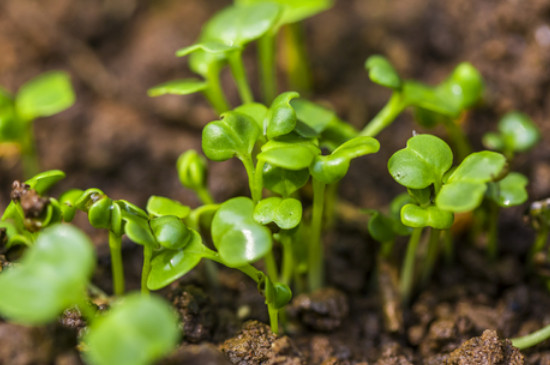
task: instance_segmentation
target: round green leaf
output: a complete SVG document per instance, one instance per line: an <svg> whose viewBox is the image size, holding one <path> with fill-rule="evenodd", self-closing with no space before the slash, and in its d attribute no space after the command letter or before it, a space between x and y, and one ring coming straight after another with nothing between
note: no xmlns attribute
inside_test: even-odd
<svg viewBox="0 0 550 365"><path fill-rule="evenodd" d="M206 125L202 134L202 147L205 154L209 159L216 161L224 161L236 156L249 156L260 134L260 130L256 124L251 118L244 114L236 112L228 112L223 115L223 120L212 122Z"/></svg>
<svg viewBox="0 0 550 365"><path fill-rule="evenodd" d="M200 235L194 230L190 230L191 237L187 245L182 249L177 250L163 249L155 254L151 262L151 270L148 277L147 286L150 290L158 290L168 285L186 274L199 264L202 258L206 255L208 250L203 244Z"/></svg>
<svg viewBox="0 0 550 365"><path fill-rule="evenodd" d="M265 227L255 221L253 217L254 207L254 203L249 198L241 197L237 197L224 202L217 211L212 222L212 237L214 244L217 249L225 265L232 267L237 267L254 262L261 258L271 250L272 246L271 232Z"/></svg>
<svg viewBox="0 0 550 365"><path fill-rule="evenodd" d="M191 149L180 155L176 163L178 172L179 179L183 186L195 190L206 186L207 172L207 164L205 158L197 153L197 151Z"/></svg>
<svg viewBox="0 0 550 365"><path fill-rule="evenodd" d="M282 229L288 230L294 228L300 223L302 216L302 207L301 202L293 198L288 198L284 199L277 197L272 197L261 200L254 209L254 219L259 223L265 225L273 222Z"/></svg>
<svg viewBox="0 0 550 365"><path fill-rule="evenodd" d="M415 81L407 81L403 83L402 94L406 105L417 107L433 113L435 113L452 118L457 118L460 114L461 110L455 99L447 93Z"/></svg>
<svg viewBox="0 0 550 365"><path fill-rule="evenodd" d="M289 287L285 284L277 282L273 284L274 294L273 303L276 309L280 309L285 307L289 303L292 298L292 293Z"/></svg>
<svg viewBox="0 0 550 365"><path fill-rule="evenodd" d="M395 233L393 230L393 220L377 211L372 211L371 213L372 217L369 219L367 228L372 238L378 242L382 243L392 241L395 239Z"/></svg>
<svg viewBox="0 0 550 365"><path fill-rule="evenodd" d="M463 62L457 66L449 77L437 87L437 92L447 99L452 101L456 104L458 109L462 111L470 108L480 101L482 97L484 88L483 79L480 73L471 63Z"/></svg>
<svg viewBox="0 0 550 365"><path fill-rule="evenodd" d="M43 230L38 237L34 245L30 247L19 264L2 272L0 277L0 312L2 316L21 323L36 325L51 322L67 308L80 303L85 297L85 290L94 269L95 257L93 245L86 235L72 226L59 224L49 227Z"/></svg>
<svg viewBox="0 0 550 365"><path fill-rule="evenodd" d="M64 172L60 170L50 170L38 174L26 181L25 180L25 184L29 184L30 188L35 190L39 195L43 195L46 192L55 184L66 176Z"/></svg>
<svg viewBox="0 0 550 365"><path fill-rule="evenodd" d="M124 232L128 237L132 241L137 244L150 247L156 247L157 243L150 226L149 225L147 219L140 217L128 214L123 211L122 216L125 223L124 226Z"/></svg>
<svg viewBox="0 0 550 365"><path fill-rule="evenodd" d="M165 197L157 196L151 196L148 200L146 208L150 215L156 217L168 215L175 216L182 219L188 216L191 210L191 208L182 204L177 201Z"/></svg>
<svg viewBox="0 0 550 365"><path fill-rule="evenodd" d="M290 103L294 109L298 120L296 124L295 131L301 136L305 138L318 138L331 122L339 119L333 111L302 98L298 98L296 99L292 99Z"/></svg>
<svg viewBox="0 0 550 365"><path fill-rule="evenodd" d="M171 306L163 300L154 296L145 296L137 294L131 294L120 301L102 317L93 322L85 336L86 351L84 355L86 362L92 365L146 365L151 364L166 355L176 347L180 333L177 316Z"/></svg>
<svg viewBox="0 0 550 365"><path fill-rule="evenodd" d="M90 223L93 227L98 228L111 229L111 219L112 201L108 196L103 196L102 198L95 202L89 207L88 212L88 219Z"/></svg>
<svg viewBox="0 0 550 365"><path fill-rule="evenodd" d="M59 71L50 71L39 76L28 82L21 87L17 93L15 102L17 113L26 120L32 120L38 117L46 117L60 112L72 106L75 100L75 96L71 84L69 74Z"/></svg>
<svg viewBox="0 0 550 365"><path fill-rule="evenodd" d="M269 139L273 139L279 136L285 135L291 132L295 129L297 120L296 113L290 102L293 99L299 97L299 94L295 92L285 92L276 97L268 111L264 123L264 134L266 134Z"/></svg>
<svg viewBox="0 0 550 365"><path fill-rule="evenodd" d="M438 208L458 213L463 212L471 211L478 207L481 203L488 184L474 181L456 181L445 185L444 184L436 198L436 204Z"/></svg>
<svg viewBox="0 0 550 365"><path fill-rule="evenodd" d="M83 191L79 189L72 189L67 191L61 195L59 199L60 205L62 212L64 222L71 222L75 215L77 207L76 208L76 203L83 193Z"/></svg>
<svg viewBox="0 0 550 365"><path fill-rule="evenodd" d="M263 181L264 187L271 191L283 196L284 197L288 197L306 184L310 176L309 171L307 168L299 170L289 170L274 166L268 163L265 163L263 171Z"/></svg>
<svg viewBox="0 0 550 365"><path fill-rule="evenodd" d="M500 181L489 184L488 196L499 205L503 207L515 206L523 203L527 200L528 196L526 188L528 181L527 177L519 173L512 172Z"/></svg>
<svg viewBox="0 0 550 365"><path fill-rule="evenodd" d="M423 134L414 136L407 141L407 148L398 151L392 155L388 163L388 169L393 178L400 184L413 189L423 189L435 183L440 183L445 172L451 167L453 156L450 148L443 140L431 135Z"/></svg>
<svg viewBox="0 0 550 365"><path fill-rule="evenodd" d="M365 67L369 73L369 78L374 82L383 86L397 90L401 88L402 84L402 80L394 68L391 64L385 57L378 55L373 55L368 58L365 63Z"/></svg>
<svg viewBox="0 0 550 365"><path fill-rule="evenodd" d="M492 132L491 132L484 134L482 141L483 145L487 148L494 150L503 151L505 147L505 144L500 134Z"/></svg>
<svg viewBox="0 0 550 365"><path fill-rule="evenodd" d="M260 159L265 161L274 166L290 170L300 170L309 167L315 158L320 152L319 148L311 141L297 136L287 136L278 140L271 140L262 146L262 151L257 157Z"/></svg>
<svg viewBox="0 0 550 365"><path fill-rule="evenodd" d="M154 97L170 94L171 95L186 95L195 93L200 91L204 91L208 86L207 82L201 80L195 79L180 79L166 82L149 89L147 92L149 96Z"/></svg>
<svg viewBox="0 0 550 365"><path fill-rule="evenodd" d="M176 250L181 249L187 245L192 240L192 232L177 216L165 215L160 217L154 218L149 222L154 236L159 244L164 247L169 249Z"/></svg>
<svg viewBox="0 0 550 365"><path fill-rule="evenodd" d="M524 152L535 146L540 138L540 133L538 128L528 116L519 112L511 112L507 114L500 120L498 128L500 132L505 148L515 152Z"/></svg>
<svg viewBox="0 0 550 365"><path fill-rule="evenodd" d="M482 151L468 155L449 177L447 182L466 181L485 183L497 179L501 174L507 163L506 159L502 154L490 151Z"/></svg>
<svg viewBox="0 0 550 365"><path fill-rule="evenodd" d="M253 102L251 103L243 104L233 109L233 111L238 112L244 114L248 116L254 120L258 126L260 130L262 130L264 121L268 112L268 108L262 104Z"/></svg>
<svg viewBox="0 0 550 365"><path fill-rule="evenodd" d="M454 218L453 213L443 210L437 208L439 207L431 206L425 208L412 204L406 204L401 211L401 220L404 225L415 228L430 227L437 229L448 229L452 225Z"/></svg>

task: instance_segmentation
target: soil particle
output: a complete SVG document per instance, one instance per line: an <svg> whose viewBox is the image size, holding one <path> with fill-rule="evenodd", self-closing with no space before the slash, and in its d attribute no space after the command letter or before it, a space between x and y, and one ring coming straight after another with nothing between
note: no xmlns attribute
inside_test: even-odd
<svg viewBox="0 0 550 365"><path fill-rule="evenodd" d="M216 320L215 313L212 307L212 304L209 298L201 288L191 285L177 287L167 295L180 316L182 322L183 338L188 341L194 343L210 339Z"/></svg>
<svg viewBox="0 0 550 365"><path fill-rule="evenodd" d="M159 365L193 365L197 364L212 365L227 365L231 364L224 356L222 352L212 344L205 343L197 345L194 344L190 345L185 344L181 346L172 354L157 364Z"/></svg>
<svg viewBox="0 0 550 365"><path fill-rule="evenodd" d="M225 341L220 347L223 352L232 364L245 365L274 365L278 364L293 365L301 365L305 364L304 359L291 340L287 336L278 337L273 333L267 325L256 321L249 321L244 323L241 332L236 336Z"/></svg>
<svg viewBox="0 0 550 365"><path fill-rule="evenodd" d="M67 328L75 330L80 335L85 329L87 324L85 320L82 316L79 310L73 308L65 310L60 318L61 325Z"/></svg>
<svg viewBox="0 0 550 365"><path fill-rule="evenodd" d="M41 216L49 202L49 200L38 195L38 194L35 190L31 189L29 185L20 182L17 180L13 182L10 196L13 201L20 202L23 211L26 218L37 218Z"/></svg>
<svg viewBox="0 0 550 365"><path fill-rule="evenodd" d="M58 326L34 327L30 327L8 323L0 323L0 364L19 365L58 364L81 364L74 349L76 345L76 337L73 332ZM64 362L70 359L76 360L72 362Z"/></svg>
<svg viewBox="0 0 550 365"><path fill-rule="evenodd" d="M394 342L392 342L385 345L382 351L380 358L376 361L375 365L410 365L414 364L410 361L410 355L403 353L404 349L398 344Z"/></svg>
<svg viewBox="0 0 550 365"><path fill-rule="evenodd" d="M514 348L509 340L500 340L494 330L485 330L481 337L475 337L467 341L457 349L451 353L445 364L450 365L520 365L524 364L524 358L518 349Z"/></svg>
<svg viewBox="0 0 550 365"><path fill-rule="evenodd" d="M289 308L289 312L307 326L313 329L323 331L331 331L339 327L344 319L348 316L349 311L348 300L347 296L342 292L334 288L321 288L309 294L301 294L294 299Z"/></svg>

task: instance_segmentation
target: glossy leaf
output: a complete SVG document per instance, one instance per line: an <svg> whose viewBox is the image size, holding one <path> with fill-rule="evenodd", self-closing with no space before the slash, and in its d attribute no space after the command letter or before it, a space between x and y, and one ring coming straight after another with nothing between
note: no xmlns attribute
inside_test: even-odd
<svg viewBox="0 0 550 365"><path fill-rule="evenodd" d="M103 196L102 198L95 202L89 207L88 212L88 219L90 223L93 227L98 228L110 229L111 225L111 213L113 201L107 196Z"/></svg>
<svg viewBox="0 0 550 365"><path fill-rule="evenodd" d="M322 147L325 147L332 151L342 144L349 140L358 136L359 132L353 127L348 123L339 119L340 118L336 118L331 120L324 130L322 134L319 142Z"/></svg>
<svg viewBox="0 0 550 365"><path fill-rule="evenodd" d="M309 171L307 168L299 170L289 170L274 166L267 163L264 165L263 176L263 183L265 188L284 197L288 197L306 184L310 176Z"/></svg>
<svg viewBox="0 0 550 365"><path fill-rule="evenodd" d="M15 102L17 113L26 120L31 120L37 117L46 117L60 112L72 106L75 100L75 96L71 84L69 74L59 71L51 71L40 75L22 86L17 93Z"/></svg>
<svg viewBox="0 0 550 365"><path fill-rule="evenodd" d="M301 202L293 198L288 198L284 199L277 197L269 197L258 202L254 210L254 219L259 223L265 225L274 222L279 228L287 230L294 228L299 224L302 218L302 206Z"/></svg>
<svg viewBox="0 0 550 365"><path fill-rule="evenodd" d="M223 261L227 266L236 267L254 262L261 258L271 250L272 246L271 232L265 227L255 221L253 217L254 207L254 203L248 198L242 197L238 197L229 200L222 204L216 213L212 222L212 239Z"/></svg>
<svg viewBox="0 0 550 365"><path fill-rule="evenodd" d="M445 172L451 167L453 156L450 147L443 141L435 136L423 134L414 136L407 141L407 147L394 153L391 157L388 163L388 169L393 178L400 184L413 189L422 189L441 181Z"/></svg>
<svg viewBox="0 0 550 365"><path fill-rule="evenodd" d="M151 228L148 223L147 219L128 214L123 211L122 216L125 223L124 226L124 232L128 237L131 240L135 243L141 245L155 248L157 246L157 242Z"/></svg>
<svg viewBox="0 0 550 365"><path fill-rule="evenodd" d="M459 111L465 110L470 108L479 102L482 98L484 87L482 76L476 68L469 63L463 62L457 66L449 77L437 87L437 92L449 100L453 101Z"/></svg>
<svg viewBox="0 0 550 365"><path fill-rule="evenodd" d="M264 123L263 132L269 139L273 139L279 136L285 135L293 131L296 126L297 121L296 112L289 102L293 99L297 98L299 94L295 92L285 92L276 97L268 111Z"/></svg>
<svg viewBox="0 0 550 365"><path fill-rule="evenodd" d="M186 95L195 93L200 91L204 91L208 86L207 82L201 80L195 79L179 79L166 82L151 88L147 92L149 96L154 97L165 95Z"/></svg>
<svg viewBox="0 0 550 365"><path fill-rule="evenodd" d="M176 57L183 57L194 53L198 51L213 54L217 54L221 55L233 51L240 49L236 46L225 44L219 41L210 41L200 42L187 47L182 48L176 51Z"/></svg>
<svg viewBox="0 0 550 365"><path fill-rule="evenodd" d="M147 286L150 290L158 290L168 285L186 274L199 264L202 258L206 256L209 250L203 245L201 237L196 231L191 229L191 238L185 247L179 250L163 249L156 253L151 262L151 270L148 277Z"/></svg>
<svg viewBox="0 0 550 365"><path fill-rule="evenodd" d="M116 200L115 203L120 206L121 209L123 213L128 215L135 216L139 217L145 220L149 218L146 212L142 209L136 205L126 200Z"/></svg>
<svg viewBox="0 0 550 365"><path fill-rule="evenodd" d="M272 140L263 145L261 151L257 158L265 161L274 166L290 170L300 170L309 167L315 158L320 152L319 148L310 140L301 138L301 137L289 135L277 140Z"/></svg>
<svg viewBox="0 0 550 365"><path fill-rule="evenodd" d="M148 200L146 208L149 214L155 217L167 215L175 216L182 219L188 216L191 210L191 208L182 204L177 201L165 197L157 196L151 196Z"/></svg>
<svg viewBox="0 0 550 365"><path fill-rule="evenodd" d="M271 0L279 4L283 7L283 12L278 24L282 25L302 21L333 6L333 0ZM236 0L236 4L252 4L261 2L266 0Z"/></svg>
<svg viewBox="0 0 550 365"><path fill-rule="evenodd" d="M404 225L415 228L430 227L438 229L448 229L452 225L454 217L452 212L439 209L436 206L420 207L414 204L406 204L401 211L401 220Z"/></svg>
<svg viewBox="0 0 550 365"><path fill-rule="evenodd" d="M526 188L528 181L527 177L519 173L513 172L508 174L505 178L497 182L489 184L488 196L499 205L503 207L507 207L519 205L527 201L528 195Z"/></svg>
<svg viewBox="0 0 550 365"><path fill-rule="evenodd" d="M311 175L318 180L328 184L338 181L345 176L349 168L351 159L377 152L381 146L375 138L364 136L358 136L346 142L333 151L330 155L323 156L319 155L315 157L313 164L310 169Z"/></svg>
<svg viewBox="0 0 550 365"><path fill-rule="evenodd" d="M438 208L454 212L464 212L471 211L478 207L481 203L486 190L487 190L487 184L473 181L457 181L452 183L443 185L443 186L436 198L436 204Z"/></svg>
<svg viewBox="0 0 550 365"><path fill-rule="evenodd" d="M501 176L502 171L506 167L507 163L505 158L502 154L490 151L483 151L469 154L464 160L454 171L447 180L448 183L459 181L466 181L484 183L494 180Z"/></svg>
<svg viewBox="0 0 550 365"><path fill-rule="evenodd" d="M393 241L395 239L396 235L393 229L394 223L392 219L375 210L371 210L367 212L372 215L370 219L369 219L367 228L371 237L378 242L382 243L387 242Z"/></svg>
<svg viewBox="0 0 550 365"><path fill-rule="evenodd" d="M253 119L262 131L263 127L264 121L268 112L268 108L264 105L256 102L244 104L233 109L233 111L241 113L246 115Z"/></svg>
<svg viewBox="0 0 550 365"><path fill-rule="evenodd" d="M63 216L63 220L66 222L71 222L73 219L77 210L76 203L83 193L83 191L79 189L72 189L67 191L60 196L59 200Z"/></svg>
<svg viewBox="0 0 550 365"><path fill-rule="evenodd" d="M177 315L168 303L155 296L144 296L137 294L131 294L114 305L104 316L93 322L85 336L84 341L86 348L84 355L86 362L92 365L149 365L166 355L177 346L180 332Z"/></svg>
<svg viewBox="0 0 550 365"><path fill-rule="evenodd" d="M196 151L191 149L180 155L176 163L179 179L183 186L195 190L205 186L207 178L207 163L204 157Z"/></svg>
<svg viewBox="0 0 550 365"><path fill-rule="evenodd" d="M29 185L31 189L35 190L39 195L42 195L50 189L54 185L61 180L66 176L64 172L60 170L50 170L38 174L33 177L25 182L25 184Z"/></svg>
<svg viewBox="0 0 550 365"><path fill-rule="evenodd" d="M490 133L485 135L483 141L488 148L504 151L523 152L528 150L535 146L540 138L540 132L537 127L527 115L519 112L510 112L501 119L498 126L499 133Z"/></svg>
<svg viewBox="0 0 550 365"><path fill-rule="evenodd" d="M394 68L391 64L385 57L378 55L373 55L368 58L365 63L365 67L369 73L369 78L374 82L383 86L393 89L399 90L402 86L402 81L400 77Z"/></svg>
<svg viewBox="0 0 550 365"><path fill-rule="evenodd" d="M202 134L202 147L205 154L209 159L216 161L224 161L236 156L248 156L250 155L257 140L260 135L260 130L256 124L251 118L244 114L236 112L228 112L223 115L223 120L212 122L206 125Z"/></svg>
<svg viewBox="0 0 550 365"><path fill-rule="evenodd" d="M34 245L29 248L18 265L3 271L0 275L0 313L5 317L20 323L36 325L51 322L66 309L84 300L85 290L93 271L95 262L94 248L89 238L79 230L69 225L55 225L45 229L38 237Z"/></svg>
<svg viewBox="0 0 550 365"><path fill-rule="evenodd" d="M338 118L334 112L317 104L302 98L299 98L291 100L291 105L295 111L298 121L295 130L299 135L305 138L312 138L319 137L321 134L333 120L337 120Z"/></svg>
<svg viewBox="0 0 550 365"><path fill-rule="evenodd" d="M165 215L160 217L154 218L150 222L150 227L157 242L162 246L169 249L176 250L184 248L192 239L192 231L184 224L182 220L175 216L169 215Z"/></svg>

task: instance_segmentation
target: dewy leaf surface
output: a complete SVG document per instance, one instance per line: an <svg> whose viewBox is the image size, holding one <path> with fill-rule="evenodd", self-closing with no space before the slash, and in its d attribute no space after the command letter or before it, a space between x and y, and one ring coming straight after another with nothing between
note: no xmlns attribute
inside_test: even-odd
<svg viewBox="0 0 550 365"><path fill-rule="evenodd" d="M527 200L528 196L526 188L528 181L527 177L517 172L512 172L500 181L489 184L488 196L499 205L503 207L515 206L523 203Z"/></svg>
<svg viewBox="0 0 550 365"><path fill-rule="evenodd" d="M34 325L43 324L51 321L69 307L80 303L84 298L85 290L93 271L95 263L95 257L93 245L86 235L72 226L59 224L46 228L38 237L34 245L30 247L18 265L3 271L0 275L0 313L5 317L23 323Z"/></svg>
<svg viewBox="0 0 550 365"><path fill-rule="evenodd" d="M93 322L84 338L87 350L84 354L87 362L92 365L146 365L151 364L170 352L177 344L179 336L178 317L168 303L155 296L144 296L137 294L133 294L124 298L112 308L101 318Z"/></svg>
<svg viewBox="0 0 550 365"><path fill-rule="evenodd" d="M229 200L222 204L216 213L212 222L212 239L224 263L231 267L237 267L254 262L261 258L271 250L272 246L271 232L265 227L255 221L253 217L254 207L254 203L248 198L242 197L238 197Z"/></svg>
<svg viewBox="0 0 550 365"><path fill-rule="evenodd" d="M451 167L453 156L450 147L442 140L433 135L417 135L409 139L406 148L398 151L391 157L388 163L388 169L393 178L400 184L413 189L422 189L442 180L444 173Z"/></svg>

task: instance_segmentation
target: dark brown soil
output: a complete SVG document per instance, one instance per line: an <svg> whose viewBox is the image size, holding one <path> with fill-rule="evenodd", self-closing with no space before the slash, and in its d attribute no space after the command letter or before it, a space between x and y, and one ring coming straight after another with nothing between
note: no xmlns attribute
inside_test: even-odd
<svg viewBox="0 0 550 365"><path fill-rule="evenodd" d="M480 249L484 240L471 242L463 237L455 242L457 255L451 264L440 263L429 286L418 288L409 308L400 308L396 285L398 255L388 262L376 262L377 245L367 237L362 219L326 235L328 291L294 299L287 329L288 337L275 337L265 325L247 320L268 321L265 306L252 281L233 271L221 270L219 287L211 287L205 277L202 265L165 293L182 317L183 345L162 364L223 364L228 362L240 364L524 364L537 365L550 364L550 344L544 343L524 353L524 361L505 339L534 331L549 322L550 295L541 279L525 270L525 257L533 236L522 220L522 207L503 212L501 219L501 255L497 263L490 263ZM51 194L71 188L99 188L112 198L126 199L143 207L151 194L164 195L196 207L198 199L178 183L175 166L178 155L189 148L200 149L201 127L216 117L201 96L148 98L145 91L159 82L191 75L184 60L174 57L174 50L193 43L206 19L231 0L134 0L98 1L44 0L40 2L5 0L0 2L0 85L11 91L44 70L59 69L69 70L79 99L74 107L57 116L36 121L35 128L42 169L63 169L68 175ZM437 83L460 61L470 61L481 71L487 83L485 103L469 114L463 125L476 149L481 149L481 134L493 129L500 115L515 108L528 113L543 131L543 141L532 152L519 156L513 167L530 177L530 201L550 197L550 71L550 0L394 0L338 0L334 8L305 23L314 80L313 98L332 105L342 117L358 128L377 113L389 96L387 91L369 82L362 65L369 54L384 53L404 77ZM354 161L340 188L343 199L360 208L383 208L401 189L390 177L385 166L390 155L402 146L414 130L420 130L407 112L379 136L382 148L378 155ZM0 322L0 364L79 364L74 336L67 342L64 330L31 329ZM248 194L244 172L237 161L210 164L210 187L217 200ZM0 208L6 207L12 182L21 179L21 168L12 148L0 149ZM104 290L111 293L106 234L92 229L81 214L75 221L93 237L99 251L100 267L93 280ZM124 250L129 290L138 288L141 251L125 241ZM249 53L250 78L255 85L253 53ZM31 199L30 212L40 208L40 201ZM223 75L228 90L234 90L227 74ZM68 318L78 328L78 316ZM0 255L0 269L7 261ZM398 253L406 242L398 242Z"/></svg>

